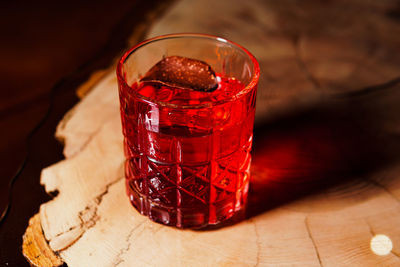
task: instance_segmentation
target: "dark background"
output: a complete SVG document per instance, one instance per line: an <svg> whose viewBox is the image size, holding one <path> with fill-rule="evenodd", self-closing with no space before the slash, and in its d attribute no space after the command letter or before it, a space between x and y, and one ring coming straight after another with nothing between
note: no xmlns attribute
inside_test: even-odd
<svg viewBox="0 0 400 267"><path fill-rule="evenodd" d="M126 40L137 24L143 22L146 13L155 8L161 1L122 0L118 1L105 0L105 1L7 1L0 3L0 73L1 77L0 96L0 159L1 165L0 188L0 214L7 205L9 196L9 182L26 158L26 162L12 189L12 204L6 218L0 225L0 266L28 266L21 253L22 237L29 220L38 210L40 204L49 199L39 183L41 169L63 158L61 145L54 138L55 127L65 112L73 106L78 100L75 94L77 86L86 80L93 71L107 67L121 54L127 45ZM29 133L37 126L41 127L28 138Z"/></svg>

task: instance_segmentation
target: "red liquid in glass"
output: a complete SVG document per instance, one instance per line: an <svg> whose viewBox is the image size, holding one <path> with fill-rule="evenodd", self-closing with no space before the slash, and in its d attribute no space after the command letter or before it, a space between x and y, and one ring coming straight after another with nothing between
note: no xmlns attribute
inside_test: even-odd
<svg viewBox="0 0 400 267"><path fill-rule="evenodd" d="M141 214L149 216L154 221L182 228L198 228L221 222L231 217L245 206L249 183L250 153L254 120L256 88L244 90L244 85L234 78L218 77L220 86L212 93L166 87L149 83L135 84L130 87L120 87L121 114L123 127L126 162L125 169L127 193L131 202Z"/></svg>

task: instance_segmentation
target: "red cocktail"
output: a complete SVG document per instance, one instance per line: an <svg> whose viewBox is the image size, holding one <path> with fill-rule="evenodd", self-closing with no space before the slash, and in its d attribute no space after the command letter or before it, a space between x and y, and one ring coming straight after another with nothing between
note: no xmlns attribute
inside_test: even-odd
<svg viewBox="0 0 400 267"><path fill-rule="evenodd" d="M194 34L174 34L155 38L144 42L133 48L122 57L117 69L126 161L125 169L127 193L132 204L143 214L149 216L152 220L168 225L197 228L219 223L229 218L245 207L249 183L250 155L255 110L256 90L259 72L258 64L251 54L237 45L223 39L211 36ZM178 87L152 81L140 81L145 73L156 63L169 55L177 55L207 62L216 72L217 88L211 92Z"/></svg>

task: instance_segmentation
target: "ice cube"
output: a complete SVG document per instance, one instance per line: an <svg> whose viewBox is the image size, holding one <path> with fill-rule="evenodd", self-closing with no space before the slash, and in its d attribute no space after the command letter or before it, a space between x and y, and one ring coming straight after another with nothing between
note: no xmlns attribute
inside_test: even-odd
<svg viewBox="0 0 400 267"><path fill-rule="evenodd" d="M175 87L185 89L189 89L206 92L211 92L218 88L218 84L215 73L212 69L210 65L200 60L177 56L170 56L162 59L151 68L141 80L141 81L148 82L160 83L171 87Z"/></svg>

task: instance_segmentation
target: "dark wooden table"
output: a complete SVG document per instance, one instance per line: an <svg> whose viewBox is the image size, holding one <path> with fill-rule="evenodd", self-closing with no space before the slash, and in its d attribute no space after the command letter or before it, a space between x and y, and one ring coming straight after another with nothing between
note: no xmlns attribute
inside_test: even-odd
<svg viewBox="0 0 400 267"><path fill-rule="evenodd" d="M50 199L38 182L41 169L63 158L62 147L54 137L55 127L63 116L78 100L76 93L76 87L86 80L93 71L107 67L125 49L127 37L134 27L142 22L146 13L154 8L161 1L109 1L46 1L37 2L27 1L15 1L0 3L0 33L2 37L0 44L0 69L2 85L0 89L0 160L1 164L0 191L0 213L6 206L9 199L9 182L21 166L22 170L15 182L12 191L12 204L6 218L0 225L0 266L23 266L28 265L21 253L22 237L30 217L37 212L40 204Z"/></svg>

